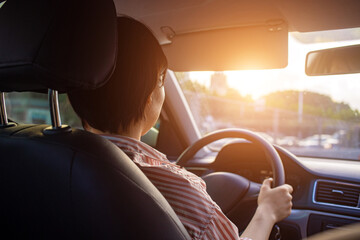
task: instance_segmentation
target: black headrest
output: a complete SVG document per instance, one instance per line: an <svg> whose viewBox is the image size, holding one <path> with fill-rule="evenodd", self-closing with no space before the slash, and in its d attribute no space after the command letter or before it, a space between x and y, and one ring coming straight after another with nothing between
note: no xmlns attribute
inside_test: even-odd
<svg viewBox="0 0 360 240"><path fill-rule="evenodd" d="M106 82L112 73L116 63L117 43L116 10L112 0L8 0L0 9L0 91L45 91L49 88L63 92L75 89L93 89L102 85Z"/></svg>

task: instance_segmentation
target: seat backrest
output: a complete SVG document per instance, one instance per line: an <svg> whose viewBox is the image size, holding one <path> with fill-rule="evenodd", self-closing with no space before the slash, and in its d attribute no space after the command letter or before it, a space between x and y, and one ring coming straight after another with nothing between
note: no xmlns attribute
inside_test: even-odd
<svg viewBox="0 0 360 240"><path fill-rule="evenodd" d="M2 234L18 239L31 238L44 239L186 239L187 235L179 220L169 205L159 192L128 157L112 143L103 138L81 130L74 130L70 133L45 136L42 131L48 125L21 125L0 130L0 150L1 156L0 179L0 186L2 193L0 200L0 210L3 221L1 228Z"/></svg>
<svg viewBox="0 0 360 240"><path fill-rule="evenodd" d="M131 160L112 143L101 137L81 130L61 131L44 134L45 125L32 125L18 124L14 126L0 126L0 213L2 220L0 227L1 235L14 239L190 239L186 230L166 200ZM0 92L17 91L37 91L42 92L49 88L65 92L74 89L92 89L104 84L113 71L116 59L116 13L112 0L33 0L8 0L0 10Z"/></svg>

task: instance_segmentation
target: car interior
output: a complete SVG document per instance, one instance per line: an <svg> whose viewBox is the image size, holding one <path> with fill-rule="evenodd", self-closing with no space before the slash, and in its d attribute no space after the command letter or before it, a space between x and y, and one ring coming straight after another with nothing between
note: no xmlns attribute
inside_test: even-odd
<svg viewBox="0 0 360 240"><path fill-rule="evenodd" d="M290 33L307 33L355 28L360 40L360 4L357 0L335 1L324 0L314 1L258 0L254 1L232 0L86 0L69 1L49 0L0 0L0 150L1 158L0 183L3 194L0 201L2 221L2 235L9 239L188 239L191 238L168 202L132 161L112 143L101 137L83 130L78 119L64 110L67 91L95 89L105 84L113 72L116 62L117 38L116 17L129 16L148 26L159 41L169 62L165 85L166 97L159 121L150 132L143 136L143 141L166 154L169 159L204 179L207 185L207 191L229 219L243 232L257 206L257 197L262 180L267 177L274 177L274 187L287 183L293 186L293 208L290 216L277 224L269 239L332 239L360 239L360 219L360 119L356 118L352 132L357 145L352 151L359 159L350 159L335 155L343 150L338 142L316 138L314 147L309 137L297 140L299 146L306 143L310 153L331 148L330 155L303 156L297 150L270 140L263 134L245 124L241 125L218 124L216 131L204 131L197 122L216 124L210 116L199 122L195 111L202 112L205 106L190 102L193 93L183 88L187 82L180 79L193 71L224 71L285 69L290 63ZM360 42L355 45L314 50L308 53L301 69L309 76L319 76L360 73ZM37 95L24 101L40 106L42 110L28 110L15 97L22 96L25 100L29 93ZM336 130L344 139L349 136ZM218 93L212 100L221 99ZM229 104L222 99L221 105Z"/></svg>
<svg viewBox="0 0 360 240"><path fill-rule="evenodd" d="M162 239L189 239L187 232L167 202L157 190L131 160L114 145L97 136L62 125L58 115L56 91L67 91L75 89L90 89L102 84L113 71L117 46L116 15L113 1L78 1L64 5L63 1L8 1L1 14L2 30L1 36L8 36L1 40L2 51L1 68L2 82L1 91L50 91L49 100L52 106L53 126L7 123L5 116L1 130L1 151L2 157L1 186L5 194L1 201L1 212L5 221L1 228L4 236L10 239ZM94 66L90 72L86 70L89 66Z"/></svg>

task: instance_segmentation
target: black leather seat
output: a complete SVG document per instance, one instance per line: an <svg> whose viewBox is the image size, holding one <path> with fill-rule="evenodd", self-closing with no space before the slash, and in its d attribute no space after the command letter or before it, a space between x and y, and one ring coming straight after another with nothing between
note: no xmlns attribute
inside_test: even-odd
<svg viewBox="0 0 360 240"><path fill-rule="evenodd" d="M61 128L56 128L46 134L47 125L30 125L20 124L13 126L3 124L0 129L0 215L3 222L0 226L1 236L9 239L191 239L184 227L165 199L130 159L113 144L99 136L80 130L65 131ZM10 0L0 9L0 91L45 91L49 88L65 92L74 89L93 89L105 83L115 67L117 38L116 29L116 14L112 0L52 0Z"/></svg>

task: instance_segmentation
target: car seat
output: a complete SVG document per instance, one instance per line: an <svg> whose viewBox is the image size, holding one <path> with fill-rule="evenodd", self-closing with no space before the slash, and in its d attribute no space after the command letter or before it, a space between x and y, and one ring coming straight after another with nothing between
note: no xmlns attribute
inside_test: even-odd
<svg viewBox="0 0 360 240"><path fill-rule="evenodd" d="M62 125L58 111L57 94L80 89L93 89L104 84L112 74L116 61L117 43L116 12L112 0L32 0L8 0L0 10L0 129L0 190L1 237L8 239L190 239L186 230L168 203L160 193L130 159L116 146L102 137L87 132ZM49 93L49 104L51 112L52 125L19 124L7 121L4 93L13 91L21 92L30 91Z"/></svg>

